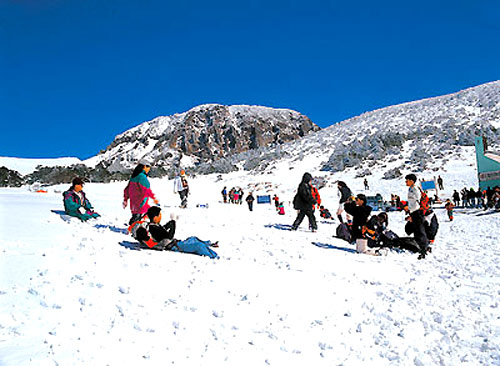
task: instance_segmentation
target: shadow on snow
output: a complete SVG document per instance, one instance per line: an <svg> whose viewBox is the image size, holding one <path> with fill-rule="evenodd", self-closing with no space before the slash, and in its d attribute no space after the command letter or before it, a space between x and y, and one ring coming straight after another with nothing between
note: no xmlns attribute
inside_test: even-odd
<svg viewBox="0 0 500 366"><path fill-rule="evenodd" d="M334 249L347 252L350 253L356 253L356 250L350 248L340 247L331 244L327 244L318 242L312 242L312 244L320 248L327 249Z"/></svg>

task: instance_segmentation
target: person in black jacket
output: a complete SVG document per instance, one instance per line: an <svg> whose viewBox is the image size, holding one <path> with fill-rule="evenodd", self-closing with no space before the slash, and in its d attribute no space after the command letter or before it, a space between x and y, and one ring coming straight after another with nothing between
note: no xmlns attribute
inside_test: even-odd
<svg viewBox="0 0 500 366"><path fill-rule="evenodd" d="M358 194L354 199L354 201L345 202L344 207L345 211L353 217L353 221L351 230L352 234L352 241L363 238L362 228L367 222L371 212L372 208L366 205L366 196L363 194Z"/></svg>
<svg viewBox="0 0 500 366"><path fill-rule="evenodd" d="M297 217L294 222L292 226L292 230L296 230L303 220L306 215L309 220L309 226L314 233L317 229L317 224L314 216L313 205L316 204L316 200L313 198L312 191L312 185L311 187L312 177L310 173L304 173L302 180L298 187L293 203L295 209L299 211Z"/></svg>
<svg viewBox="0 0 500 366"><path fill-rule="evenodd" d="M350 189L346 184L346 183L342 181L338 181L337 185L341 196L339 202L339 206L337 212L337 216L341 224L342 223L343 223L342 213L344 210L344 204L351 198L352 194L351 190ZM347 214L346 216L348 223L351 219Z"/></svg>

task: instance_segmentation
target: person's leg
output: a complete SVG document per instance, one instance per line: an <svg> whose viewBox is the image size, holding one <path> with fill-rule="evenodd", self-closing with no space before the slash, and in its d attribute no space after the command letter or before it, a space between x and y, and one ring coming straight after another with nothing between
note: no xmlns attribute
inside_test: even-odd
<svg viewBox="0 0 500 366"><path fill-rule="evenodd" d="M313 211L307 211L306 214L309 220L309 225L312 230L315 231L317 230L317 225L315 217Z"/></svg>
<svg viewBox="0 0 500 366"><path fill-rule="evenodd" d="M414 232L413 232L415 240L418 244L420 248L421 258L425 257L429 243L425 230L424 223L424 218L422 212L418 210L411 213L412 222L413 226Z"/></svg>
<svg viewBox="0 0 500 366"><path fill-rule="evenodd" d="M300 210L292 226L292 230L296 230L299 226L303 220L305 216L306 215L304 211Z"/></svg>
<svg viewBox="0 0 500 366"><path fill-rule="evenodd" d="M218 257L217 253L210 248L210 241L205 242L195 237L190 237L185 240L177 242L178 247L180 252L196 254L209 257L214 258Z"/></svg>
<svg viewBox="0 0 500 366"><path fill-rule="evenodd" d="M132 214L132 216L130 220L129 221L129 225L131 225L135 222L141 219L141 218L143 214Z"/></svg>

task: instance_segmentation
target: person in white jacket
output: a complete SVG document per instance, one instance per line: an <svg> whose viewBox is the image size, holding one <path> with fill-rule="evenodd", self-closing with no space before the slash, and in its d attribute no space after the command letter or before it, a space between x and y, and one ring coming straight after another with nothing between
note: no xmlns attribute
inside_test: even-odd
<svg viewBox="0 0 500 366"><path fill-rule="evenodd" d="M409 214L406 219L408 222L405 227L406 234L413 234L416 242L417 242L420 248L420 254L419 259L425 258L429 244L424 225L424 216L420 206L421 193L419 189L416 185L417 178L415 174L408 174L405 178L406 186L409 187L407 204L403 209Z"/></svg>
<svg viewBox="0 0 500 366"><path fill-rule="evenodd" d="M180 197L181 201L181 208L186 208L187 206L187 199L189 192L189 188L185 172L184 170L181 170L179 175L174 179L174 193L178 193Z"/></svg>

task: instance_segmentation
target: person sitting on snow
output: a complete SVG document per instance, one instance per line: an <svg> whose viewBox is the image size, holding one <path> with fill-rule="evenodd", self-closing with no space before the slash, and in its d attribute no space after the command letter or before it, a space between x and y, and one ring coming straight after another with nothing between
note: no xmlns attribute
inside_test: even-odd
<svg viewBox="0 0 500 366"><path fill-rule="evenodd" d="M322 205L320 207L320 217L327 219L332 219L333 221L333 218L329 210Z"/></svg>
<svg viewBox="0 0 500 366"><path fill-rule="evenodd" d="M83 179L79 177L75 177L72 182L72 186L68 190L63 193L63 201L66 214L74 217L78 217L80 220L85 221L92 218L96 218L100 216L97 212L94 211L92 206L83 191L83 187L84 183Z"/></svg>
<svg viewBox="0 0 500 366"><path fill-rule="evenodd" d="M367 223L362 229L364 237L368 240L368 246L372 248L380 246L381 239L381 235L386 231L388 224L388 217L387 213L383 212L377 215L373 215L368 221Z"/></svg>
<svg viewBox="0 0 500 366"><path fill-rule="evenodd" d="M352 225L351 229L352 235L352 240L355 241L363 238L362 228L365 226L372 210L372 208L366 205L366 196L363 194L359 194L355 197L351 197L351 201L346 202L344 205L344 210L353 217Z"/></svg>
<svg viewBox="0 0 500 366"><path fill-rule="evenodd" d="M217 253L210 248L212 247L218 247L218 242L212 243L209 241L205 241L193 236L181 241L174 239L176 224L174 217L164 225L160 224L162 216L160 207L154 206L149 208L146 215L140 220L132 224L129 228L129 232L142 244L151 249L160 250L168 250L186 253L196 254L213 258L218 258Z"/></svg>

